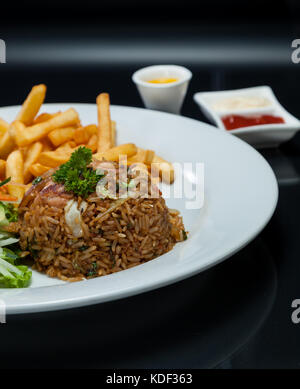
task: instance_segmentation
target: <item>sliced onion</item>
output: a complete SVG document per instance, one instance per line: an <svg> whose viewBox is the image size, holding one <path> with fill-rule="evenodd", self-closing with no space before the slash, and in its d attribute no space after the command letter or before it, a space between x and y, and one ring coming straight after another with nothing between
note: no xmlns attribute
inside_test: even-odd
<svg viewBox="0 0 300 389"><path fill-rule="evenodd" d="M82 224L81 214L78 208L77 209L78 204L77 201L71 200L70 199L64 209L65 213L65 217L66 223L71 230L73 235L73 236L78 237L77 238L82 236L83 235Z"/></svg>
<svg viewBox="0 0 300 389"><path fill-rule="evenodd" d="M10 237L12 238L8 238L6 239L0 240L0 247L6 246L12 244L13 244L19 241L19 239L15 238L14 238Z"/></svg>
<svg viewBox="0 0 300 389"><path fill-rule="evenodd" d="M112 212L127 201L129 198L127 197L125 198L120 198L113 202L110 208L105 211L101 216L99 219L99 221L101 221L103 217Z"/></svg>
<svg viewBox="0 0 300 389"><path fill-rule="evenodd" d="M82 201L79 207L79 210L81 214L83 214L87 208L88 204L86 201Z"/></svg>

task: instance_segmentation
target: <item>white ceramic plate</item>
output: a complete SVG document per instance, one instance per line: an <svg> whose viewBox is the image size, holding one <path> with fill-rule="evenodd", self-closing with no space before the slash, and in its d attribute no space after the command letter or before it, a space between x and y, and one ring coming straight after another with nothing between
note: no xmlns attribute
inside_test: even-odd
<svg viewBox="0 0 300 389"><path fill-rule="evenodd" d="M140 266L107 276L75 283L65 283L34 272L32 286L26 289L0 289L0 298L5 301L7 313L22 313L57 310L104 302L126 297L170 284L200 272L220 262L244 246L260 232L272 216L277 202L278 192L276 179L271 169L262 156L247 144L224 132L218 131L209 125L190 119L170 114L141 109L117 106L112 106L112 118L117 121L117 143L134 142L141 147L152 149L169 161L197 163L202 161L205 165L205 199L203 208L192 210L185 209L186 198L179 199L173 198L167 201L169 206L181 210L189 237L185 242L177 244L171 252ZM46 104L41 111L54 112L67 109L71 106L78 110L83 124L96 123L96 105L84 104ZM9 121L13 120L19 107L0 108L0 116ZM193 180L194 174L192 169L185 174L184 180Z"/></svg>
<svg viewBox="0 0 300 389"><path fill-rule="evenodd" d="M223 131L227 131L224 126L221 117L231 114L239 114L247 116L253 114L269 114L282 117L286 123L280 124L271 124L245 127L229 131L232 134L244 140L257 148L270 147L274 147L291 139L300 128L300 121L288 112L279 102L269 86L261 86L257 87L247 88L242 89L211 92L199 92L194 95L194 99L208 119L215 123L217 127ZM271 105L257 109L249 109L218 112L212 109L212 103L226 97L234 97L236 96L258 96L267 98L271 103Z"/></svg>

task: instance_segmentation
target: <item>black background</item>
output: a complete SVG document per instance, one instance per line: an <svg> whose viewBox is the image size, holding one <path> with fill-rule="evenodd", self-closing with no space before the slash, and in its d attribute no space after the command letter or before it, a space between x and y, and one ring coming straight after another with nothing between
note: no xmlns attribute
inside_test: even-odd
<svg viewBox="0 0 300 389"><path fill-rule="evenodd" d="M300 327L291 322L292 300L300 298L299 263L300 136L296 136L293 140L277 149L261 151L273 168L278 179L280 191L278 207L270 223L260 236L238 254L212 269L180 283L132 298L96 306L52 313L8 317L7 324L0 326L0 365L4 367L187 368L300 368ZM300 66L291 62L291 41L300 37L300 3L296 1L189 1L157 1L64 2L55 0L50 2L31 1L21 4L7 2L1 16L0 38L5 40L7 48L7 64L0 64L0 106L20 104L33 84L44 82L48 85L47 102L94 102L97 93L109 90L113 104L143 106L131 79L131 74L142 66L159 63L173 63L185 65L193 71L193 77L182 111L183 115L206 121L191 98L196 91L227 89L259 85L270 85L283 105L296 116L300 118ZM178 147L175 139L171 147Z"/></svg>

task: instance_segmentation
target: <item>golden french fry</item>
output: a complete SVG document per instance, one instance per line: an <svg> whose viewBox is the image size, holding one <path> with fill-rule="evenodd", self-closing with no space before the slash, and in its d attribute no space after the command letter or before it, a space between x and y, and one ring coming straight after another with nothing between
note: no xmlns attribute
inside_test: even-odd
<svg viewBox="0 0 300 389"><path fill-rule="evenodd" d="M56 152L64 153L65 152L70 152L74 151L74 147L75 149L77 145L74 141L68 141L58 147L55 151Z"/></svg>
<svg viewBox="0 0 300 389"><path fill-rule="evenodd" d="M39 123L32 126L26 128L26 131L22 131L22 132L17 129L15 138L18 146L25 146L29 144L41 139L54 129L59 128L71 126L75 124L79 121L78 113L72 108L71 108L66 111L61 113L45 122Z"/></svg>
<svg viewBox="0 0 300 389"><path fill-rule="evenodd" d="M68 161L72 153L75 149L70 148L68 151L68 149L62 150L51 151L47 152L43 152L39 155L38 159L38 163L42 164L43 165L53 167L57 167L64 163Z"/></svg>
<svg viewBox="0 0 300 389"><path fill-rule="evenodd" d="M6 161L1 159L0 160L0 177L2 181L5 177L6 167Z"/></svg>
<svg viewBox="0 0 300 389"><path fill-rule="evenodd" d="M14 139L10 136L9 131L7 131L0 140L0 158L5 159L6 159L8 155L12 152L16 145Z"/></svg>
<svg viewBox="0 0 300 389"><path fill-rule="evenodd" d="M88 133L90 137L93 135L98 135L98 126L96 124L92 124L90 125L84 126L86 132Z"/></svg>
<svg viewBox="0 0 300 389"><path fill-rule="evenodd" d="M98 128L95 124L91 124L86 126L77 128L75 131L74 136L73 138L77 145L82 144L86 144L93 135L97 135L98 133Z"/></svg>
<svg viewBox="0 0 300 389"><path fill-rule="evenodd" d="M42 165L40 163L36 163L32 165L31 165L29 169L30 173L35 177L37 177L41 175L51 169L51 167Z"/></svg>
<svg viewBox="0 0 300 389"><path fill-rule="evenodd" d="M146 157L146 150L141 148L137 148L137 153L131 157L127 159L130 164L133 163L138 162L145 163Z"/></svg>
<svg viewBox="0 0 300 389"><path fill-rule="evenodd" d="M146 153L145 164L150 165L151 165L152 162L155 156L155 152L152 150L146 150Z"/></svg>
<svg viewBox="0 0 300 389"><path fill-rule="evenodd" d="M25 147L23 147L17 148L21 151L23 158L24 162L25 161L28 149L31 147L29 146Z"/></svg>
<svg viewBox="0 0 300 389"><path fill-rule="evenodd" d="M58 146L73 139L73 138L75 131L74 127L67 127L65 128L59 128L52 131L48 134L48 137L54 146Z"/></svg>
<svg viewBox="0 0 300 389"><path fill-rule="evenodd" d="M77 148L77 145L75 141L71 140L72 141L67 142L72 149Z"/></svg>
<svg viewBox="0 0 300 389"><path fill-rule="evenodd" d="M108 93L102 93L98 95L96 100L97 104L98 116L98 145L97 149L98 153L103 152L110 149L112 146L111 124L110 113L110 101Z"/></svg>
<svg viewBox="0 0 300 389"><path fill-rule="evenodd" d="M115 121L111 121L111 147L115 147L116 145L116 123Z"/></svg>
<svg viewBox="0 0 300 389"><path fill-rule="evenodd" d="M168 184L172 184L174 181L174 170L173 165L169 162L160 157L155 154L151 164L151 171L159 170L158 171L162 181Z"/></svg>
<svg viewBox="0 0 300 389"><path fill-rule="evenodd" d="M88 142L86 146L87 147L91 149L93 153L96 151L97 151L98 138L96 134L95 134L93 135L92 135Z"/></svg>
<svg viewBox="0 0 300 389"><path fill-rule="evenodd" d="M46 93L46 86L43 84L39 84L41 85L34 86L28 95L22 106L22 107L19 113L16 118L16 120L18 120L22 122L26 125L31 125L40 108L44 101Z"/></svg>
<svg viewBox="0 0 300 389"><path fill-rule="evenodd" d="M129 164L131 164L135 162L138 162L143 163L149 165L151 164L155 154L156 153L152 150L147 150L140 148L138 148L136 154L128 159Z"/></svg>
<svg viewBox="0 0 300 389"><path fill-rule="evenodd" d="M25 193L29 190L32 185L32 182L28 183L25 187L24 190Z"/></svg>
<svg viewBox="0 0 300 389"><path fill-rule="evenodd" d="M34 142L28 149L26 154L26 158L24 162L24 183L27 184L30 180L31 176L30 167L32 165L36 162L38 158L40 153L41 153L43 148L43 144L40 142Z"/></svg>
<svg viewBox="0 0 300 389"><path fill-rule="evenodd" d="M89 141L90 137L90 134L86 131L85 127L81 127L77 129L76 129L73 136L74 140L78 145L81 144L85 144Z"/></svg>
<svg viewBox="0 0 300 389"><path fill-rule="evenodd" d="M56 116L60 113L62 112L60 110L59 112L51 114L49 113L42 113L35 118L33 122L33 124L36 124L44 122Z"/></svg>
<svg viewBox="0 0 300 389"><path fill-rule="evenodd" d="M11 177L11 181L15 183L24 184L23 167L24 167L23 158L22 154L20 150L16 150L12 152L11 152L8 157L6 163L6 178ZM10 195L14 196L20 200L23 198L24 192L24 187L19 186L11 185L8 184L8 191Z"/></svg>
<svg viewBox="0 0 300 389"><path fill-rule="evenodd" d="M9 124L4 120L0 118L0 136L2 137L7 131L9 127Z"/></svg>
<svg viewBox="0 0 300 389"><path fill-rule="evenodd" d="M137 153L137 148L135 144L129 143L127 144L123 144L115 147L103 152L94 154L93 157L96 159L100 160L104 159L110 161L118 161L120 155L121 156L127 156L128 159Z"/></svg>
<svg viewBox="0 0 300 389"><path fill-rule="evenodd" d="M41 142L43 146L43 150L41 151L51 151L55 148L54 147L51 142L48 138L49 137L44 137L46 138L43 138L39 141Z"/></svg>
<svg viewBox="0 0 300 389"><path fill-rule="evenodd" d="M25 127L24 123L18 120L14 120L10 125L8 129L9 135L10 133L11 138L15 139L16 133L17 131L21 132L25 131Z"/></svg>

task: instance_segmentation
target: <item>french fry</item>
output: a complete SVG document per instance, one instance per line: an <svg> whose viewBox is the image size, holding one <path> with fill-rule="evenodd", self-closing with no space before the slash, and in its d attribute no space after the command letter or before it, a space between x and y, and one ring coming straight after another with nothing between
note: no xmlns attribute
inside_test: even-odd
<svg viewBox="0 0 300 389"><path fill-rule="evenodd" d="M9 124L4 120L0 118L0 137L1 137L5 134L9 127Z"/></svg>
<svg viewBox="0 0 300 389"><path fill-rule="evenodd" d="M146 154L145 163L146 164L150 166L155 156L155 152L152 150L146 150Z"/></svg>
<svg viewBox="0 0 300 389"><path fill-rule="evenodd" d="M137 148L137 153L128 159L129 164L136 163L136 162L145 163L147 155L146 156L147 152L146 150L141 148Z"/></svg>
<svg viewBox="0 0 300 389"><path fill-rule="evenodd" d="M90 124L92 125L88 125L84 127L86 132L88 133L90 137L93 135L98 135L98 126L95 124Z"/></svg>
<svg viewBox="0 0 300 389"><path fill-rule="evenodd" d="M8 155L12 152L16 145L14 139L10 136L9 131L7 131L0 140L0 158L5 159L6 159Z"/></svg>
<svg viewBox="0 0 300 389"><path fill-rule="evenodd" d="M140 148L138 148L138 150L136 154L128 159L129 164L135 163L138 162L149 165L151 164L153 159L155 155L155 152L152 150L147 150Z"/></svg>
<svg viewBox="0 0 300 389"><path fill-rule="evenodd" d="M77 129L76 129L73 136L74 140L78 145L81 144L85 144L89 141L90 137L90 135L85 129L85 127L81 127Z"/></svg>
<svg viewBox="0 0 300 389"><path fill-rule="evenodd" d="M10 153L7 159L6 164L6 178L11 177L11 181L15 183L24 184L23 168L24 168L23 158L22 154L20 150L15 150ZM7 184L9 194L15 197L20 201L23 197L25 191L24 187L12 185Z"/></svg>
<svg viewBox="0 0 300 389"><path fill-rule="evenodd" d="M6 167L6 161L1 159L0 160L0 177L2 181L5 177Z"/></svg>
<svg viewBox="0 0 300 389"><path fill-rule="evenodd" d="M29 169L30 173L35 177L36 177L40 176L46 172L51 169L51 167L42 165L40 163L36 163L32 165L31 165Z"/></svg>
<svg viewBox="0 0 300 389"><path fill-rule="evenodd" d="M98 118L98 145L97 149L98 153L103 152L110 149L112 146L111 124L110 113L110 101L108 93L102 93L98 95L96 100L97 104Z"/></svg>
<svg viewBox="0 0 300 389"><path fill-rule="evenodd" d="M93 157L96 159L100 160L104 159L110 161L117 161L119 160L119 156L127 156L128 159L137 153L137 148L135 144L129 143L127 144L123 144L115 147L103 152L94 154Z"/></svg>
<svg viewBox="0 0 300 389"><path fill-rule="evenodd" d="M48 137L54 146L58 146L73 139L73 138L75 131L74 127L67 127L65 128L59 128L52 131L48 134Z"/></svg>
<svg viewBox="0 0 300 389"><path fill-rule="evenodd" d="M58 147L55 151L56 152L64 153L65 152L73 152L77 145L74 141L68 141Z"/></svg>
<svg viewBox="0 0 300 389"><path fill-rule="evenodd" d="M24 146L28 145L45 137L48 133L57 128L67 127L76 124L79 120L78 114L72 107L66 111L61 113L47 121L40 123L34 125L26 128L26 131L16 131L16 141L19 146Z"/></svg>
<svg viewBox="0 0 300 389"><path fill-rule="evenodd" d="M26 125L31 125L40 108L44 101L46 93L46 86L43 84L39 84L41 85L34 86L28 95L22 106L22 107L19 113L16 118L16 120L18 120L22 122Z"/></svg>
<svg viewBox="0 0 300 389"><path fill-rule="evenodd" d="M97 135L98 133L98 127L94 124L90 125L89 125L82 127L80 127L75 130L74 137L73 136L75 143L76 141L77 145L81 144L86 144L93 135Z"/></svg>
<svg viewBox="0 0 300 389"><path fill-rule="evenodd" d="M162 180L164 182L168 184L172 184L174 181L175 176L174 171L173 165L169 162L160 157L155 154L151 164L151 171L155 171L157 169Z"/></svg>
<svg viewBox="0 0 300 389"><path fill-rule="evenodd" d="M26 158L24 162L24 183L26 184L30 181L31 175L30 168L37 160L43 148L43 144L40 142L34 142L28 149L26 154Z"/></svg>
<svg viewBox="0 0 300 389"><path fill-rule="evenodd" d="M32 182L31 182L27 184L24 189L25 193L29 190L32 185Z"/></svg>
<svg viewBox="0 0 300 389"><path fill-rule="evenodd" d="M43 146L43 150L41 151L53 151L54 147L51 142L48 138L49 137L44 137L46 138L43 138L39 141L41 142Z"/></svg>
<svg viewBox="0 0 300 389"><path fill-rule="evenodd" d="M28 149L31 147L30 146L18 148L21 152L23 157L23 161L25 161Z"/></svg>
<svg viewBox="0 0 300 389"><path fill-rule="evenodd" d="M100 93L97 98L98 125L94 124L82 126L77 111L71 108L63 112L37 114L45 98L46 86L41 84L33 87L25 101L15 121L9 124L0 118L0 179L10 176L13 180L0 190L8 196L20 199L24 196L24 191L30 187L32 176L36 177L67 162L74 151L83 146L91 149L94 159L121 162L125 163L127 157L127 165L135 169L145 169L158 179L160 178L165 182L171 184L174 180L174 169L171 163L156 155L153 150L138 148L133 143L129 143L116 146L116 122L110 119L110 98L108 93Z"/></svg>
<svg viewBox="0 0 300 389"><path fill-rule="evenodd" d="M93 135L92 135L88 142L86 146L87 147L91 149L93 153L96 151L97 151L98 138L96 134L95 134Z"/></svg>
<svg viewBox="0 0 300 389"><path fill-rule="evenodd" d="M76 148L77 146L76 142L72 140L67 142L72 149Z"/></svg>
<svg viewBox="0 0 300 389"><path fill-rule="evenodd" d="M46 166L53 167L57 167L64 163L66 163L69 159L74 149L67 150L67 148L64 152L57 150L55 151L43 152L39 155L38 159L38 163L39 163Z"/></svg>
<svg viewBox="0 0 300 389"><path fill-rule="evenodd" d="M111 121L111 147L115 147L116 145L116 123L115 121Z"/></svg>
<svg viewBox="0 0 300 389"><path fill-rule="evenodd" d="M60 110L59 112L50 114L51 113L42 113L39 115L34 119L32 124L36 124L44 122L51 119L52 118L56 116L60 113L62 112Z"/></svg>
<svg viewBox="0 0 300 389"><path fill-rule="evenodd" d="M22 132L24 131L26 127L25 126L22 121L16 120L9 125L8 131L12 139L16 139L15 138L17 131Z"/></svg>

